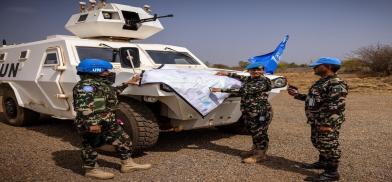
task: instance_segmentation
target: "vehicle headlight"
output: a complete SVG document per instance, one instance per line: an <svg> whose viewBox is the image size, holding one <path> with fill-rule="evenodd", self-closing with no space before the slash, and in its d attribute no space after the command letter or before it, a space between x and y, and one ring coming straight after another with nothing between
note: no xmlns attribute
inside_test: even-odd
<svg viewBox="0 0 392 182"><path fill-rule="evenodd" d="M282 77L278 77L280 78L276 78L271 80L272 84L272 88L281 88L286 86L287 85L287 81L286 78Z"/></svg>
<svg viewBox="0 0 392 182"><path fill-rule="evenodd" d="M167 92L173 92L173 89L167 85L162 83L161 85L160 83L160 89Z"/></svg>

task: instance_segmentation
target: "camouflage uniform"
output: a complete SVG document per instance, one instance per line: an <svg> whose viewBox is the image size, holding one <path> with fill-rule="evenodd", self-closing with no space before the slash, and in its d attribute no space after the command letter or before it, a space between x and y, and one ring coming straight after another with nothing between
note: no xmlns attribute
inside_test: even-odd
<svg viewBox="0 0 392 182"><path fill-rule="evenodd" d="M267 132L270 123L272 119L273 114L271 105L268 101L268 93L271 89L271 81L267 77L261 76L257 78L253 78L249 77L241 76L231 72L228 76L230 77L239 79L242 83L242 87L238 89L222 89L222 93L223 92L238 94L241 96L241 110L245 125L252 136L253 142L255 149L260 150L266 150L268 147L269 140Z"/></svg>
<svg viewBox="0 0 392 182"><path fill-rule="evenodd" d="M96 163L97 153L94 148L99 147L105 144L110 144L114 145L122 160L130 159L131 151L131 141L128 135L124 131L121 125L116 121L115 110L116 112L118 102L117 95L123 91L127 86L127 83L117 87L111 87L112 82L102 77L90 75L81 75L81 79L75 86L73 90L74 108L77 114L75 120L75 124L82 138L82 159L85 167L94 167ZM102 125L101 133L96 134L89 132L89 127L93 125Z"/></svg>
<svg viewBox="0 0 392 182"><path fill-rule="evenodd" d="M337 164L341 155L341 151L339 148L339 131L343 122L345 121L345 99L348 93L348 85L335 74L318 80L309 90L308 95L304 94L298 94L295 98L299 100L305 101L305 110L308 121L311 127L311 140L314 147L317 148L320 154L320 162L333 163ZM320 126L330 127L334 130L331 132L322 132L318 130Z"/></svg>

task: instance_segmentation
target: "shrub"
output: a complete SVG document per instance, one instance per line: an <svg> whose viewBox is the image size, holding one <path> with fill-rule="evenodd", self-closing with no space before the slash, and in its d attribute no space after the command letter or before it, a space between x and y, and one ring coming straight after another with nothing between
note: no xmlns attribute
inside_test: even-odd
<svg viewBox="0 0 392 182"><path fill-rule="evenodd" d="M370 73L381 75L391 75L392 73L392 46L390 45L378 44L370 46L361 48L354 52L356 56L356 58L364 63L366 67L368 67L370 71Z"/></svg>
<svg viewBox="0 0 392 182"><path fill-rule="evenodd" d="M357 58L350 58L345 60L344 60L342 64L342 72L351 73L359 73L364 72L367 68L365 63L361 60Z"/></svg>

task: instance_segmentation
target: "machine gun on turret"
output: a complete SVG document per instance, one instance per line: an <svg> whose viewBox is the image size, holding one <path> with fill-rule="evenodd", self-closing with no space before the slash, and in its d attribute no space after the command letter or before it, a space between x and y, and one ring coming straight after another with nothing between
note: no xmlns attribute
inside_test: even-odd
<svg viewBox="0 0 392 182"><path fill-rule="evenodd" d="M171 14L163 16L159 16L156 14L151 14L151 7L146 4L143 8L111 3L105 3L105 0L101 0L99 4L94 4L95 0L91 0L92 4L87 7L86 3L81 2L79 9L79 13L73 14L64 27L75 35L81 38L92 38L99 39L104 38L121 40L144 39L148 38L164 29L159 19L174 16Z"/></svg>
<svg viewBox="0 0 392 182"><path fill-rule="evenodd" d="M158 16L157 14L153 14L155 15L151 18L139 19L128 19L124 22L126 22L126 24L124 24L123 29L128 30L138 30L140 28L141 24L147 22L156 21L158 19L162 18L173 17L173 14L166 15L162 16Z"/></svg>

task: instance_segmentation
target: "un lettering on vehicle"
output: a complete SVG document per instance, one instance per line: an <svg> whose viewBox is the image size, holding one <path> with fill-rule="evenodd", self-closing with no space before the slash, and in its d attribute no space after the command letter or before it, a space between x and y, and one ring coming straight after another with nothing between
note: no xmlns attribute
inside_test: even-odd
<svg viewBox="0 0 392 182"><path fill-rule="evenodd" d="M6 64L0 64L0 77L16 77L18 71L19 65L19 63L8 63Z"/></svg>

